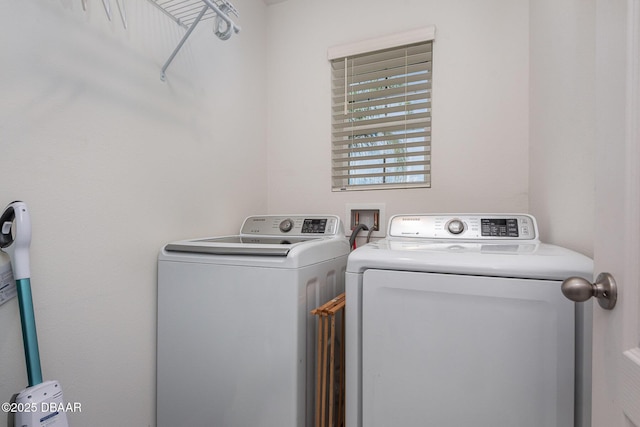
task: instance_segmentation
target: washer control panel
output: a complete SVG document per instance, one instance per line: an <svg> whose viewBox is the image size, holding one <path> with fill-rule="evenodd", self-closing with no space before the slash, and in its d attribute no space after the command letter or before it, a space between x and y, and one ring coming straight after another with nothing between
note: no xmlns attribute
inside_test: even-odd
<svg viewBox="0 0 640 427"><path fill-rule="evenodd" d="M241 228L240 235L289 236L332 236L340 234L344 234L339 217L330 215L323 216L317 215L298 216L296 215L267 215L263 216L253 216L246 218Z"/></svg>
<svg viewBox="0 0 640 427"><path fill-rule="evenodd" d="M469 240L538 240L538 234L537 225L534 217L524 214L419 214L415 215L395 215L390 219L388 237L442 239Z"/></svg>

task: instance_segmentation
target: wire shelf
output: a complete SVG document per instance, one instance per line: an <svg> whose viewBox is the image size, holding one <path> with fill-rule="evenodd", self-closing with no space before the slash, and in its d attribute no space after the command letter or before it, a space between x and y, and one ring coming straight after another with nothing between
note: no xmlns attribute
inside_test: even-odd
<svg viewBox="0 0 640 427"><path fill-rule="evenodd" d="M175 22L183 28L188 29L196 20L203 7L207 4L201 0L148 0ZM212 0L211 3L218 7L218 9L227 11L234 14L236 17L239 16L237 11L232 4L224 0ZM209 7L201 19L203 21L211 19L217 16L216 11Z"/></svg>
<svg viewBox="0 0 640 427"><path fill-rule="evenodd" d="M210 19L215 19L214 24L214 34L222 40L228 40L232 34L240 32L240 27L233 22L229 15L232 14L238 17L238 13L232 4L225 0L148 0L155 6L180 26L187 30L187 32L162 68L161 75L161 79L165 81L165 74L166 70L193 30L199 22Z"/></svg>

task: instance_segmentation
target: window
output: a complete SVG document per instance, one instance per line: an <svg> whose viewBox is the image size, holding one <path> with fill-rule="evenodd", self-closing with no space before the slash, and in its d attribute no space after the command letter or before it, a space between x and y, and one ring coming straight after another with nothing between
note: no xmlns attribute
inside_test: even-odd
<svg viewBox="0 0 640 427"><path fill-rule="evenodd" d="M431 115L432 51L434 28L425 31L410 32L392 39L387 38L330 49L329 54L332 70L332 186L334 191L414 187L431 187ZM398 45L398 39L414 41ZM378 48L370 49L371 44Z"/></svg>

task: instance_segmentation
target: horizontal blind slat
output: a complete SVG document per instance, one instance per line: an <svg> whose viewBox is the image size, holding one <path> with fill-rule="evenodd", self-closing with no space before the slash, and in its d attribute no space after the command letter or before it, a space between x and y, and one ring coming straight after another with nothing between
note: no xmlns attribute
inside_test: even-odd
<svg viewBox="0 0 640 427"><path fill-rule="evenodd" d="M392 117L385 121L381 119L377 121L369 121L365 124L359 125L347 126L338 128L332 132L332 137L356 137L356 136L387 132L391 133L406 130L421 129L430 128L430 117L427 112L423 115L415 115L419 117L402 120L398 120Z"/></svg>
<svg viewBox="0 0 640 427"><path fill-rule="evenodd" d="M386 61L392 61L397 58L406 56L430 55L432 52L432 43L428 42L429 43L419 43L402 47L386 49L364 54L346 57L349 59L349 67L353 62L353 66L359 66L371 63L383 63ZM340 69L344 70L344 57L332 60L331 61L332 67L335 69Z"/></svg>
<svg viewBox="0 0 640 427"><path fill-rule="evenodd" d="M387 116L388 118L394 117L400 120L404 120L404 118L417 118L419 114L423 115L430 116L431 102L414 102L408 103L401 103L395 102L391 105L374 103L365 108L346 115L342 112L334 112L332 124L333 128L336 129L353 126L360 123L364 124L374 119Z"/></svg>
<svg viewBox="0 0 640 427"><path fill-rule="evenodd" d="M422 132L410 138L406 138L398 142L382 146L373 144L380 141L387 141L389 138L385 136L376 137L367 139L359 139L356 143L352 140L339 141L343 143L334 143L333 146L332 153L335 158L348 153L352 153L355 155L362 152L373 151L387 147L394 148L397 144L407 148L424 147L423 152L430 152L430 132ZM416 138L420 141L404 142Z"/></svg>
<svg viewBox="0 0 640 427"><path fill-rule="evenodd" d="M431 81L425 79L412 82L392 85L373 85L365 90L349 91L347 95L348 108L358 108L362 103L366 103L375 100L395 102L403 95L412 95L421 94L426 98L430 98L430 94L432 85ZM332 97L333 104L341 103L344 107L344 91L341 96L337 90Z"/></svg>
<svg viewBox="0 0 640 427"><path fill-rule="evenodd" d="M416 55L406 57L402 55L395 58L389 58L379 62L370 62L357 64L352 60L348 60L347 73L349 80L356 81L368 80L378 75L388 74L392 75L405 72L407 66L415 66L414 69L419 68L425 70L431 70L432 66L432 56L430 52L425 54ZM337 78L344 78L345 74L344 61L340 61L343 66L332 68L332 74Z"/></svg>
<svg viewBox="0 0 640 427"><path fill-rule="evenodd" d="M384 98L396 93L400 93L404 91L411 93L429 91L432 86L431 73L423 73L406 76L393 77L385 79L365 82L358 85L350 85L346 90L349 102L352 102L373 97L378 98ZM341 85L332 87L331 92L332 102L343 102L345 93L345 87L342 83Z"/></svg>
<svg viewBox="0 0 640 427"><path fill-rule="evenodd" d="M350 81L373 80L391 77L400 74L412 74L418 72L431 72L431 59L428 59L427 63L421 63L409 64L405 69L404 64L401 68L387 69L383 69L372 67L372 71L366 74L367 79L357 78L353 76L352 70L347 70L347 79ZM334 84L342 84L344 87L345 76L344 67L341 69L332 70L332 79L334 80ZM360 74L356 74L358 77Z"/></svg>
<svg viewBox="0 0 640 427"><path fill-rule="evenodd" d="M348 110L353 110L365 108L373 106L405 102L405 95L408 102L411 98L418 99L431 100L431 83L425 83L411 87L397 87L381 90L381 94L369 95L366 93L348 96L347 103ZM340 106L344 109L344 96L337 96L333 98L335 107Z"/></svg>
<svg viewBox="0 0 640 427"><path fill-rule="evenodd" d="M355 174L341 175L333 175L334 180L339 180L347 178L374 178L379 177L383 178L396 177L402 177L420 175L424 175L430 171L430 169L427 169L423 171L404 171L395 173L393 172L377 173L361 174L353 175Z"/></svg>
<svg viewBox="0 0 640 427"><path fill-rule="evenodd" d="M400 167L405 167L407 168L417 166L425 166L431 163L427 160L422 161L410 161L406 162L375 164L344 166L340 166L334 167L334 171L338 172L341 171L348 171L347 175L352 175L357 177L360 176L357 172L351 172L354 171L361 170L392 169ZM404 171L403 172L395 171L387 172L388 174L395 175L405 172L415 174L424 170L425 169L420 170Z"/></svg>
<svg viewBox="0 0 640 427"><path fill-rule="evenodd" d="M429 187L431 186L430 174L424 174L424 178L422 180L414 182L393 183L367 184L355 184L347 186L340 186L339 182L333 181L332 190L341 192L377 190L398 189L418 188Z"/></svg>

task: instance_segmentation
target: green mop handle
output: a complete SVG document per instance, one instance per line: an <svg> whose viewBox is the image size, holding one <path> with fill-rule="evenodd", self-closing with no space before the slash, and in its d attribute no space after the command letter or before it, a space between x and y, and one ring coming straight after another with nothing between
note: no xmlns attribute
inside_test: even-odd
<svg viewBox="0 0 640 427"><path fill-rule="evenodd" d="M29 387L39 384L43 382L39 353L34 312L30 282L30 278L16 279L16 284L19 308L20 312L23 340Z"/></svg>

